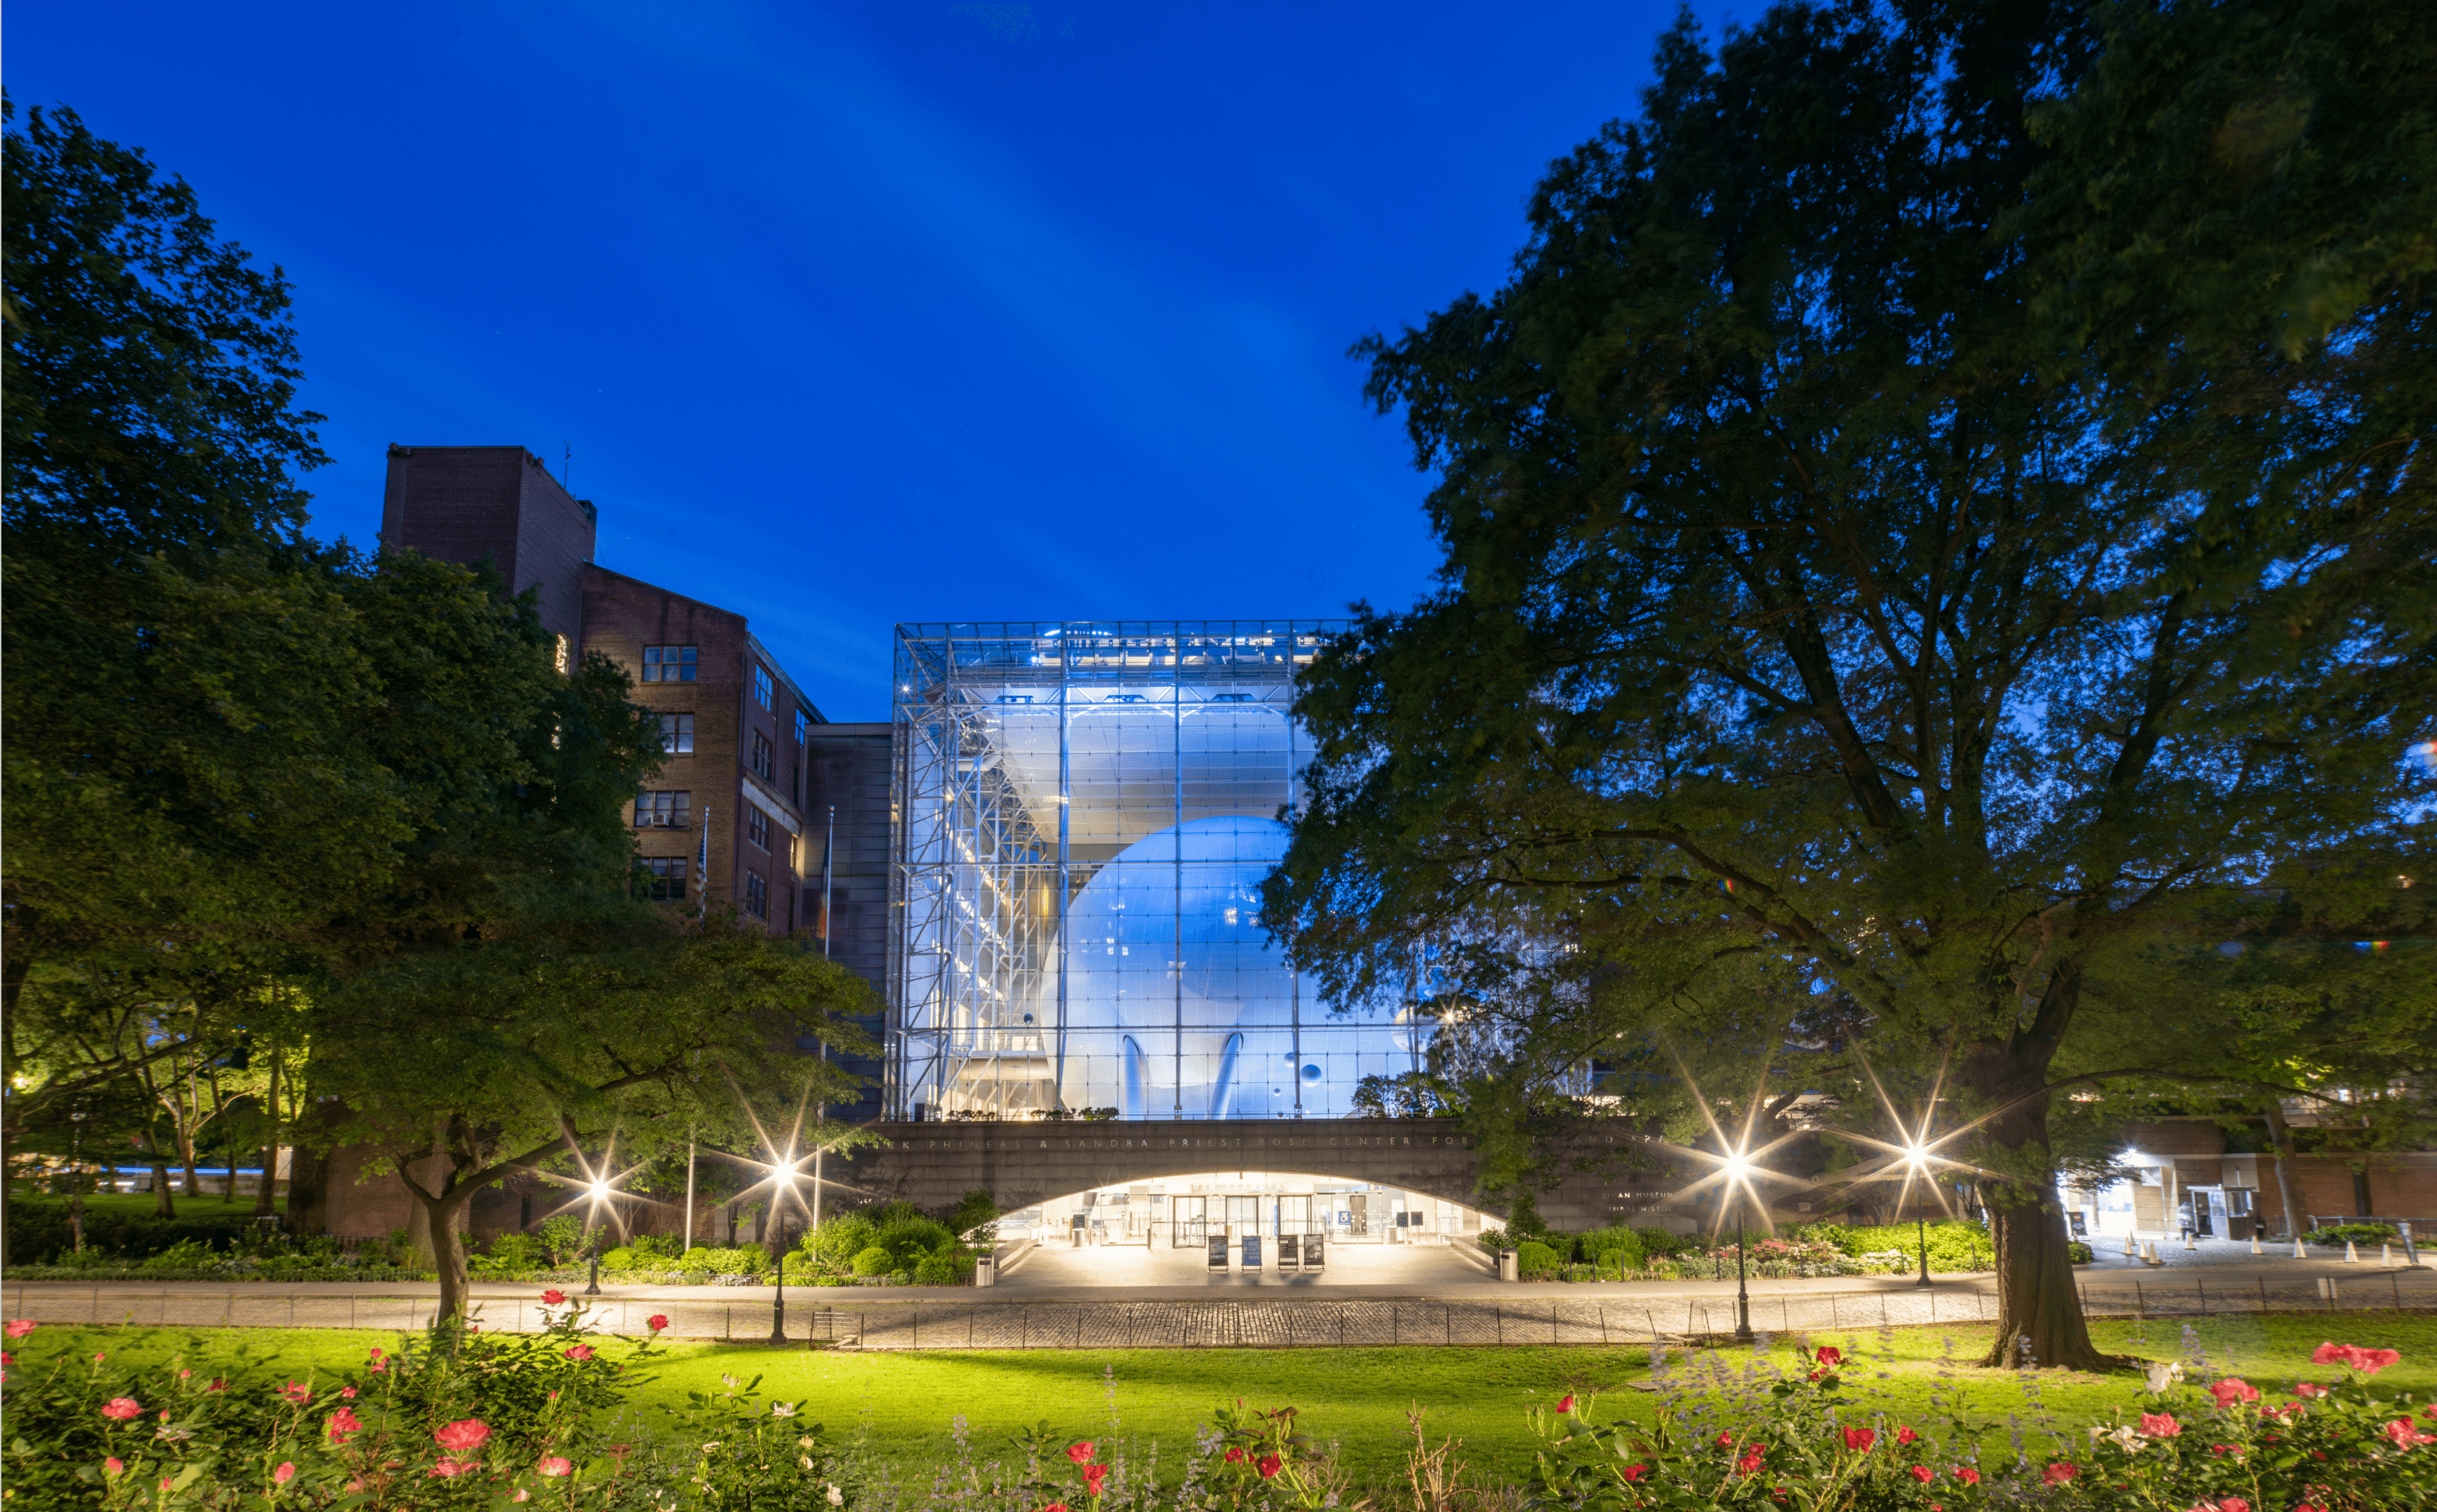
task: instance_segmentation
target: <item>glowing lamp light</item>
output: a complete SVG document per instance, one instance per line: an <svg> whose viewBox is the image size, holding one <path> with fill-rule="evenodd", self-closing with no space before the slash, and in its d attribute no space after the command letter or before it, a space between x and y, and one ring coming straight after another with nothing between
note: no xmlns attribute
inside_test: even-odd
<svg viewBox="0 0 2437 1512"><path fill-rule="evenodd" d="M590 1194L596 1202L608 1200L613 1194L614 1189L610 1182L605 1178L595 1180L589 1184Z"/></svg>
<svg viewBox="0 0 2437 1512"><path fill-rule="evenodd" d="M1917 1144L1907 1147L1905 1154L1906 1163L1917 1170L1925 1169L1928 1164L1930 1152L1926 1147Z"/></svg>
<svg viewBox="0 0 2437 1512"><path fill-rule="evenodd" d="M1721 1168L1724 1174L1733 1179L1742 1180L1748 1178L1753 1169L1752 1164L1742 1152L1736 1152L1725 1159Z"/></svg>

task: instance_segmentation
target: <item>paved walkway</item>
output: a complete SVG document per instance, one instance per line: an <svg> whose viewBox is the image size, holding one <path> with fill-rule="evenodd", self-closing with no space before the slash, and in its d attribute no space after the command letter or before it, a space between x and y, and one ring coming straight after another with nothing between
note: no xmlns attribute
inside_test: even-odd
<svg viewBox="0 0 2437 1512"><path fill-rule="evenodd" d="M1719 1336L1735 1325L1735 1282L1516 1285L1482 1277L1418 1285L1356 1279L1332 1257L1329 1272L1281 1285L1249 1277L1211 1277L1197 1285L1096 1286L1066 1277L1035 1289L794 1288L784 1297L784 1335L880 1348L1623 1344ZM8 1315L58 1323L127 1323L145 1326L413 1328L430 1321L437 1290L428 1285L133 1283L7 1283ZM2300 1310L2437 1309L2437 1270L2248 1257L2245 1261L2160 1269L2117 1264L2082 1267L2076 1276L2090 1314L2166 1317ZM1901 1276L1749 1281L1752 1327L1764 1331L1825 1332L1886 1326L1984 1322L1994 1316L1992 1276L1943 1276L1926 1290ZM674 1338L767 1339L777 1298L773 1288L605 1286L590 1323L601 1331L640 1334L652 1315L667 1316ZM485 1327L522 1332L542 1326L539 1286L481 1283L472 1288L477 1315Z"/></svg>

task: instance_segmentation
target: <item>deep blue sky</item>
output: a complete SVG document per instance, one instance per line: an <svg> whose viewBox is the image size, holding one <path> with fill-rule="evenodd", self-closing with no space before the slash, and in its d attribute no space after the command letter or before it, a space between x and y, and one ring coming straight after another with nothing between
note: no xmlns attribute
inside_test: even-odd
<svg viewBox="0 0 2437 1512"><path fill-rule="evenodd" d="M1497 282L1522 235L1521 202L1544 163L1634 106L1670 4L1271 6L642 4L202 5L27 0L9 10L6 79L19 105L60 102L191 181L224 232L291 276L311 407L335 465L313 474L315 533L372 543L387 443L525 444L556 466L571 445L573 491L600 504L602 563L740 611L833 719L885 719L890 626L901 620L1334 615L1351 599L1409 603L1435 565L1399 426L1366 410L1349 343Z"/></svg>

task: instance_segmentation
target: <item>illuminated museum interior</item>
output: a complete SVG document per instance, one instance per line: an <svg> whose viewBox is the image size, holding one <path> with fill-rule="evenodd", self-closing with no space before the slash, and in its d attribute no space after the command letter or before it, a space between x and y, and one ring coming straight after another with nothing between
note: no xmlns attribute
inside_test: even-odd
<svg viewBox="0 0 2437 1512"><path fill-rule="evenodd" d="M1323 621L900 625L895 661L898 836L892 918L888 1108L893 1117L1032 1116L1049 1110L1113 1109L1128 1119L1347 1116L1359 1078L1421 1068L1432 1029L1395 1001L1332 1010L1287 964L1263 927L1257 885L1283 853L1288 832L1277 817L1297 799L1296 770L1309 750L1291 715L1291 677L1336 625Z"/></svg>
<svg viewBox="0 0 2437 1512"><path fill-rule="evenodd" d="M1071 1193L1005 1216L997 1222L1001 1240L1029 1237L1084 1245L1200 1249L1208 1239L1318 1235L1339 1243L1435 1243L1481 1230L1483 1221L1478 1210L1419 1193L1307 1174L1255 1171L1232 1171L1195 1174Z"/></svg>

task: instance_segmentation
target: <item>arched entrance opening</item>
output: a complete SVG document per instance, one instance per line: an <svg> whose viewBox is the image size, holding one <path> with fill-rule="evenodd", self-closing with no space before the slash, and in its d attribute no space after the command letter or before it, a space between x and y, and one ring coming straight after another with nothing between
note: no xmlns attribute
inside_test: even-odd
<svg viewBox="0 0 2437 1512"><path fill-rule="evenodd" d="M1435 1192L1323 1173L1251 1169L1186 1173L1078 1189L1004 1215L997 1228L1009 1285L1174 1286L1216 1279L1359 1284L1480 1279L1490 1265L1474 1241L1484 1226L1498 1225L1474 1206Z"/></svg>

